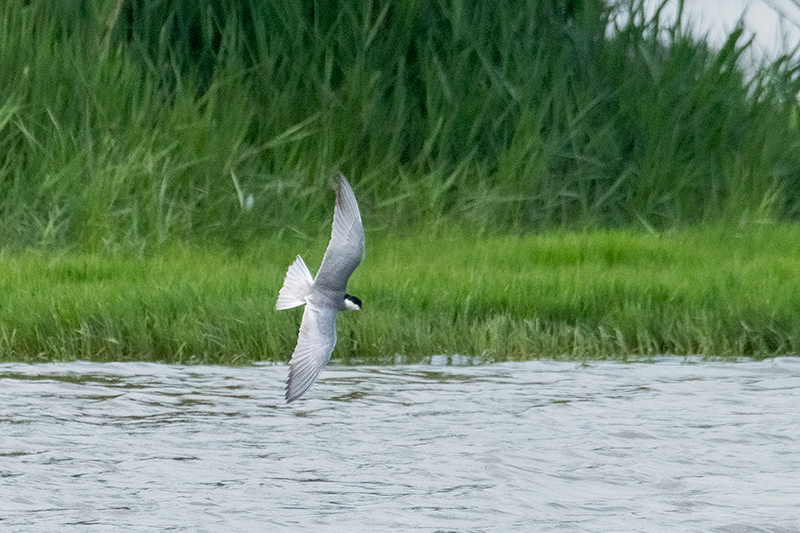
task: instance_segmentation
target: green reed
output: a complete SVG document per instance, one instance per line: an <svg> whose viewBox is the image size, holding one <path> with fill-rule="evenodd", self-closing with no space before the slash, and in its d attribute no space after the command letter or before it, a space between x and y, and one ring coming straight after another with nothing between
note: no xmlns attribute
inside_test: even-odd
<svg viewBox="0 0 800 533"><path fill-rule="evenodd" d="M434 224L443 219L476 227L516 231L562 228L643 227L657 230L703 223L797 220L800 214L800 145L797 126L798 57L788 55L745 76L742 55L748 45L736 27L720 52L681 26L644 16L641 1L614 9L597 0L566 3L549 0L505 0L484 5L460 0L399 3L345 2L336 6L296 0L258 1L71 2L10 0L0 7L0 240L10 246L76 247L89 250L141 249L167 242L212 240L237 246L293 231L314 232L328 224L329 183L335 169L343 170L354 184L366 215L379 228ZM630 10L629 23L614 23L618 9Z"/></svg>

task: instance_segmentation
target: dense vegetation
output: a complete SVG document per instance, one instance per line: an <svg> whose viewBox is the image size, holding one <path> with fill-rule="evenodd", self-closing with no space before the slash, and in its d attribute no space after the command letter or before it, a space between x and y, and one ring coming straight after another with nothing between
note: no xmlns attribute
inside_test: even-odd
<svg viewBox="0 0 800 533"><path fill-rule="evenodd" d="M0 7L0 359L138 359L230 363L289 356L299 317L271 310L287 265L306 245L320 253L330 233L332 176L341 168L355 187L367 228L368 260L352 280L369 311L343 319L338 355L354 360L417 360L435 353L468 353L494 359L546 356L593 357L688 353L764 356L798 351L797 229L792 226L800 217L799 55L791 54L754 68L743 64L748 44L739 26L717 51L682 24L646 14L641 0L612 4L599 0L408 1L404 2L284 0L75 0L7 0Z"/></svg>
<svg viewBox="0 0 800 533"><path fill-rule="evenodd" d="M641 1L613 9L600 0L509 0L487 3L422 0L401 3L222 0L120 1L9 0L0 6L0 236L7 245L74 245L93 249L201 238L233 243L272 236L291 228L317 232L328 223L329 183L335 168L351 177L370 223L384 227L429 224L444 217L473 226L506 230L635 226L659 229L710 221L795 220L800 218L800 146L797 127L798 57L785 57L756 71L751 80L743 74L742 55L747 46L738 27L718 52L680 26L645 16ZM625 24L616 15L629 9Z"/></svg>

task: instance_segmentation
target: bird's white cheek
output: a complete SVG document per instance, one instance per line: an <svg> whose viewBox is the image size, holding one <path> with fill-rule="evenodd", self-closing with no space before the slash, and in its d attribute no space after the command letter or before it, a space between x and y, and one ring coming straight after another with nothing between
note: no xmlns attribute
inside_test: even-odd
<svg viewBox="0 0 800 533"><path fill-rule="evenodd" d="M345 307L349 310L353 310L357 311L362 309L356 304L351 301L346 299L345 302Z"/></svg>

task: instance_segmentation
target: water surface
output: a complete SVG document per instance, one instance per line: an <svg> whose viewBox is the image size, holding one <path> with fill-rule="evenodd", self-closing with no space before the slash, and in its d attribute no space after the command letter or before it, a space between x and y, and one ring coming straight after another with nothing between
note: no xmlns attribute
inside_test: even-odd
<svg viewBox="0 0 800 533"><path fill-rule="evenodd" d="M722 363L665 359L653 364L535 362L465 366L330 367L304 398L288 406L281 399L286 366L189 367L148 364L0 364L0 531L494 531L800 531L800 359L786 358L756 362Z"/></svg>

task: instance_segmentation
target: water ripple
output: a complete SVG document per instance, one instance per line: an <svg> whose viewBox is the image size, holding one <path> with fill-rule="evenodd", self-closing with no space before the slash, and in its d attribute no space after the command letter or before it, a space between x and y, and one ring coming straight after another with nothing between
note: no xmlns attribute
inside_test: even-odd
<svg viewBox="0 0 800 533"><path fill-rule="evenodd" d="M104 530L125 531L254 531L275 530L376 531L800 531L800 453L800 360L791 358L735 363L696 362L667 358L652 364L534 362L468 366L329 367L305 399L288 406L282 400L286 366L224 367L187 367L150 364L0 364L0 528L4 531Z"/></svg>

